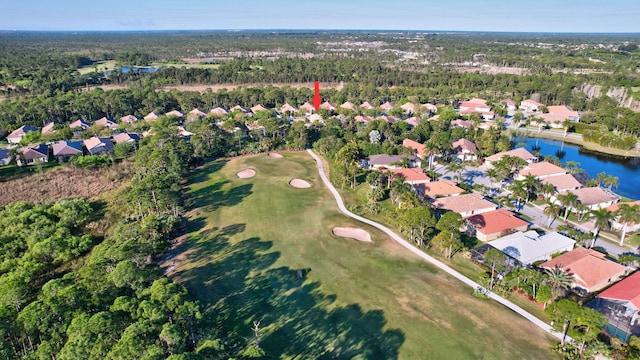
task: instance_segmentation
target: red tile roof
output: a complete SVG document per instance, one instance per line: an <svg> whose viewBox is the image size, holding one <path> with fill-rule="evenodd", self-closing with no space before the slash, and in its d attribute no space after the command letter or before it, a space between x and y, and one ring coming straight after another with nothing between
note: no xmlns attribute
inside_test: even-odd
<svg viewBox="0 0 640 360"><path fill-rule="evenodd" d="M568 189L576 189L582 187L582 185L573 175L569 174L563 174L565 175L560 175L547 177L541 180L542 183L548 183L552 185L558 191L564 191Z"/></svg>
<svg viewBox="0 0 640 360"><path fill-rule="evenodd" d="M629 301L638 309L640 309L640 272L636 272L628 277L599 294L598 297L602 298Z"/></svg>
<svg viewBox="0 0 640 360"><path fill-rule="evenodd" d="M464 218L475 227L476 231L486 234L492 234L497 233L528 226L529 223L519 218L513 213L505 209L499 209L493 211L472 215Z"/></svg>
<svg viewBox="0 0 640 360"><path fill-rule="evenodd" d="M404 139L402 144L404 147L408 147L414 150L417 155L421 157L427 154L424 145L420 143L410 139Z"/></svg>
<svg viewBox="0 0 640 360"><path fill-rule="evenodd" d="M573 275L574 281L577 285L590 291L595 291L594 286L601 284L609 279L622 275L626 271L626 267L605 258L605 255L592 249L587 249L583 247L578 247L571 251L561 255L540 265L542 268L551 268L558 267Z"/></svg>
<svg viewBox="0 0 640 360"><path fill-rule="evenodd" d="M449 210L454 212L463 213L481 211L490 211L496 209L497 205L485 199L481 194L474 193L438 198L432 203L432 208ZM425 184L429 185L430 183Z"/></svg>
<svg viewBox="0 0 640 360"><path fill-rule="evenodd" d="M518 148L504 152L497 153L486 158L487 161L494 162L500 160L502 157L506 155L519 157L526 161L536 158L536 157L524 148Z"/></svg>
<svg viewBox="0 0 640 360"><path fill-rule="evenodd" d="M430 177L424 173L423 169L419 168L402 168L398 169L389 169L390 172L395 175L400 175L404 177L404 181L408 182L415 181L430 181Z"/></svg>
<svg viewBox="0 0 640 360"><path fill-rule="evenodd" d="M542 161L544 162L535 163L528 165L519 172L519 176L524 177L530 174L536 177L543 177L547 176L556 175L566 174L568 172L561 167L558 166L546 161Z"/></svg>
<svg viewBox="0 0 640 360"><path fill-rule="evenodd" d="M434 198L440 196L444 196L455 195L463 193L465 190L457 186L452 182L448 180L442 180L440 181L435 181L423 184L414 185L414 189L415 188L422 192L424 196Z"/></svg>
<svg viewBox="0 0 640 360"><path fill-rule="evenodd" d="M454 152L458 153L462 153L466 151L466 152L475 154L477 150L476 146L472 141L462 138L452 143L452 148Z"/></svg>

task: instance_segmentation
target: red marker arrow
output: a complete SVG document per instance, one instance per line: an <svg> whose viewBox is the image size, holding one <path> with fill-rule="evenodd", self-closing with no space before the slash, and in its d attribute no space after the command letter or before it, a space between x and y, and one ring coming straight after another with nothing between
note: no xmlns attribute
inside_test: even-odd
<svg viewBox="0 0 640 360"><path fill-rule="evenodd" d="M314 93L313 102L316 112L318 112L322 99L320 96L319 82L317 80L314 84Z"/></svg>

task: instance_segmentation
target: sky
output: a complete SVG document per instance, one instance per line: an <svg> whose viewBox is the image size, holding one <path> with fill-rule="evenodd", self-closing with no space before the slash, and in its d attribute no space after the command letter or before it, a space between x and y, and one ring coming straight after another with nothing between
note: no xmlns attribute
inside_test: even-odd
<svg viewBox="0 0 640 360"><path fill-rule="evenodd" d="M102 1L82 0L1 0L0 5L0 30L106 31L177 30L278 29L426 30L536 32L640 32L640 0L456 0L452 1L410 0L215 0L106 0Z"/></svg>

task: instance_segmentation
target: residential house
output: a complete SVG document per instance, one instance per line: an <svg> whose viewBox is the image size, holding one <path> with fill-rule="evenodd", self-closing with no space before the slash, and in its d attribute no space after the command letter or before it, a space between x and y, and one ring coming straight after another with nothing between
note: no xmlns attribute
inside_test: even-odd
<svg viewBox="0 0 640 360"><path fill-rule="evenodd" d="M551 259L552 255L572 250L575 244L575 240L560 234L556 232L552 232L541 235L534 230L530 230L525 232L519 231L514 233L489 242L489 245L501 251L515 262L516 265L529 266L534 262L543 261Z"/></svg>
<svg viewBox="0 0 640 360"><path fill-rule="evenodd" d="M424 103L426 104L421 104L420 107L425 110L426 110L426 112L435 114L437 111L437 106L429 103Z"/></svg>
<svg viewBox="0 0 640 360"><path fill-rule="evenodd" d="M491 164L502 159L502 157L506 155L511 156L518 157L524 160L528 163L531 164L537 161L539 159L524 148L517 148L512 150L497 153L486 158L486 164L490 166Z"/></svg>
<svg viewBox="0 0 640 360"><path fill-rule="evenodd" d="M184 117L184 114L181 112L177 110L173 110L171 111L166 113L165 115L167 116L171 116L180 118Z"/></svg>
<svg viewBox="0 0 640 360"><path fill-rule="evenodd" d="M305 102L304 104L299 107L299 109L300 111L308 114L314 112L315 110L315 109L314 105L310 104L309 102Z"/></svg>
<svg viewBox="0 0 640 360"><path fill-rule="evenodd" d="M352 103L348 101L347 101L339 106L341 107L339 108L350 110L355 110L356 107L355 104Z"/></svg>
<svg viewBox="0 0 640 360"><path fill-rule="evenodd" d="M156 120L160 115L156 114L155 112L151 112L144 116L144 120L148 122L151 122Z"/></svg>
<svg viewBox="0 0 640 360"><path fill-rule="evenodd" d="M582 295L597 291L616 282L626 273L627 269L624 265L619 264L606 258L606 255L591 249L587 249L583 247L578 247L570 251L543 263L539 267L548 269L559 268L563 269L566 273L571 275L573 279L571 286L577 292Z"/></svg>
<svg viewBox="0 0 640 360"><path fill-rule="evenodd" d="M217 117L220 117L228 114L228 111L225 109L221 107L217 107L212 109L209 111L209 114L211 114Z"/></svg>
<svg viewBox="0 0 640 360"><path fill-rule="evenodd" d="M28 165L32 165L40 163L47 163L49 155L49 149L48 145L43 144L39 144L39 145L24 147L20 149L20 153L16 160L17 164L20 166Z"/></svg>
<svg viewBox="0 0 640 360"><path fill-rule="evenodd" d="M368 116L358 115L354 117L354 120L357 122L365 123L366 124L373 120L372 118Z"/></svg>
<svg viewBox="0 0 640 360"><path fill-rule="evenodd" d="M452 143L453 154L455 154L456 158L462 161L473 161L477 160L477 153L476 155L477 149L475 143L469 140L462 138Z"/></svg>
<svg viewBox="0 0 640 360"><path fill-rule="evenodd" d="M123 123L131 124L132 123L139 121L139 120L136 116L129 114L130 115L126 115L120 118L120 121Z"/></svg>
<svg viewBox="0 0 640 360"><path fill-rule="evenodd" d="M13 157L10 152L10 149L0 149L0 166L5 166L10 164L13 159Z"/></svg>
<svg viewBox="0 0 640 360"><path fill-rule="evenodd" d="M630 206L634 206L636 205L640 206L640 201L635 201L631 202L623 202L612 205L607 207L606 209L611 212L616 212L621 204L626 204ZM634 222L633 221L626 224L627 227L626 232L634 232L640 230L640 223ZM625 223L619 221L616 216L611 222L611 228L618 230L622 230L625 225Z"/></svg>
<svg viewBox="0 0 640 360"><path fill-rule="evenodd" d="M93 155L107 153L111 153L113 150L113 144L109 138L103 138L95 136L88 139L84 140L85 147L90 155Z"/></svg>
<svg viewBox="0 0 640 360"><path fill-rule="evenodd" d="M54 121L52 122L50 122L44 126L41 130L41 134L43 135L52 134L56 132L56 130L54 129L56 125L60 124Z"/></svg>
<svg viewBox="0 0 640 360"><path fill-rule="evenodd" d="M582 185L573 175L569 174L559 175L546 177L541 179L540 182L544 184L551 184L555 189L556 193L558 193L576 190L582 187Z"/></svg>
<svg viewBox="0 0 640 360"><path fill-rule="evenodd" d="M458 105L458 111L460 115L470 115L473 113L477 113L481 115L483 119L488 120L493 120L495 117L495 113L491 111L491 107L486 104L486 100L474 98L469 101L461 102Z"/></svg>
<svg viewBox="0 0 640 360"><path fill-rule="evenodd" d="M324 120L321 115L320 115L316 113L314 114L309 114L307 117L308 120L312 123L317 122L324 123Z"/></svg>
<svg viewBox="0 0 640 360"><path fill-rule="evenodd" d="M529 175L533 175L536 179L541 180L548 177L564 175L567 174L567 170L554 164L547 161L541 161L543 162L533 163L526 166L518 172L518 174L515 178L519 180L525 179Z"/></svg>
<svg viewBox="0 0 640 360"><path fill-rule="evenodd" d="M251 110L239 105L236 105L230 109L230 112L233 112L238 111L242 113L247 116L251 115L253 113L250 111Z"/></svg>
<svg viewBox="0 0 640 360"><path fill-rule="evenodd" d="M424 172L422 168L400 168L398 169L391 169L387 170L391 173L391 176L399 176L403 179L405 183L412 185L421 184L427 183L431 181L430 177Z"/></svg>
<svg viewBox="0 0 640 360"><path fill-rule="evenodd" d="M94 122L94 125L96 125L109 128L111 130L115 130L118 126L118 124L114 121L106 117L102 117Z"/></svg>
<svg viewBox="0 0 640 360"><path fill-rule="evenodd" d="M330 102L328 101L324 101L319 107L320 109L324 109L330 111L334 111L336 108L336 106Z"/></svg>
<svg viewBox="0 0 640 360"><path fill-rule="evenodd" d="M458 119L450 121L450 126L453 127L458 127L462 128L471 129L473 128L473 124L469 121Z"/></svg>
<svg viewBox="0 0 640 360"><path fill-rule="evenodd" d="M20 143L23 137L29 132L34 132L38 131L38 128L28 125L24 125L9 134L6 139L8 143L12 144L16 144Z"/></svg>
<svg viewBox="0 0 640 360"><path fill-rule="evenodd" d="M193 133L187 130L186 129L184 126L177 126L177 130L178 134L179 135L184 139L189 140ZM259 127L260 129L264 131L264 127Z"/></svg>
<svg viewBox="0 0 640 360"><path fill-rule="evenodd" d="M544 106L545 105L541 103L531 99L529 99L521 101L519 108L522 110L529 112L537 112L541 109L540 108Z"/></svg>
<svg viewBox="0 0 640 360"><path fill-rule="evenodd" d="M77 131L82 131L86 130L92 126L88 123L82 120L77 120L69 124L69 127Z"/></svg>
<svg viewBox="0 0 640 360"><path fill-rule="evenodd" d="M621 199L614 194L610 193L599 187L586 187L571 191L575 195L577 196L578 200L581 204L585 205L591 210L595 210L605 208L615 204ZM576 211L573 208L572 211Z"/></svg>
<svg viewBox="0 0 640 360"><path fill-rule="evenodd" d="M502 102L507 110L510 111L514 111L517 109L517 105L515 101L509 98L505 99Z"/></svg>
<svg viewBox="0 0 640 360"><path fill-rule="evenodd" d="M422 144L413 140L406 138L403 141L402 145L403 147L407 147L412 149L416 155L422 159L424 159L427 154L426 151L425 145Z"/></svg>
<svg viewBox="0 0 640 360"><path fill-rule="evenodd" d="M568 120L572 122L577 122L580 120L580 116L579 112L573 110L567 106L565 105L560 105L558 106L550 106L547 108L550 114L562 115L563 116Z"/></svg>
<svg viewBox="0 0 640 360"><path fill-rule="evenodd" d="M380 108L384 111L388 111L395 107L395 105L387 101L387 102L384 103L380 105Z"/></svg>
<svg viewBox="0 0 640 360"><path fill-rule="evenodd" d="M258 104L250 108L251 112L255 114L256 113L260 111L266 111L270 110L260 104Z"/></svg>
<svg viewBox="0 0 640 360"><path fill-rule="evenodd" d="M411 114L415 113L415 109L416 107L413 103L409 102L406 103L400 106L403 111L407 114Z"/></svg>
<svg viewBox="0 0 640 360"><path fill-rule="evenodd" d="M202 118L206 117L207 114L204 112L196 108L194 108L188 113L192 116L199 117L197 118Z"/></svg>
<svg viewBox="0 0 640 360"><path fill-rule="evenodd" d="M381 115L377 117L376 116L375 120L382 120L390 124L392 124L396 122L397 120L396 118L391 116L385 115Z"/></svg>
<svg viewBox="0 0 640 360"><path fill-rule="evenodd" d="M298 109L288 103L285 103L285 104L281 106L280 111L282 113L288 113L292 114L298 112Z"/></svg>
<svg viewBox="0 0 640 360"><path fill-rule="evenodd" d="M472 193L468 194L464 194L456 196L442 197L435 199L431 204L432 208L439 210L446 210L459 213L462 217L483 213L497 209L497 205L487 200L479 193Z"/></svg>
<svg viewBox="0 0 640 360"><path fill-rule="evenodd" d="M615 284L599 294L591 301L585 305L602 313L608 321L608 326L604 327L610 335L627 343L632 335L640 337L640 272L636 272Z"/></svg>
<svg viewBox="0 0 640 360"><path fill-rule="evenodd" d="M140 141L140 135L133 133L120 133L113 135L113 140L116 144L125 143L135 143L139 141Z"/></svg>
<svg viewBox="0 0 640 360"><path fill-rule="evenodd" d="M362 108L366 110L374 109L375 108L370 102L366 101L359 106Z"/></svg>
<svg viewBox="0 0 640 360"><path fill-rule="evenodd" d="M420 159L417 157L412 155L407 157L407 156L380 154L378 154L369 156L368 163L370 168L377 169L385 168L386 169L396 169L404 166L400 165L405 161L409 162L406 164L409 168L416 167L420 167L421 163Z"/></svg>
<svg viewBox="0 0 640 360"><path fill-rule="evenodd" d="M67 161L71 156L78 155L83 155L83 145L81 141L69 141L63 140L53 144L52 147L53 157L58 160Z"/></svg>
<svg viewBox="0 0 640 360"><path fill-rule="evenodd" d="M409 128L414 128L419 125L420 121L420 119L414 116L409 118L408 118L405 120L404 120L409 126Z"/></svg>
<svg viewBox="0 0 640 360"><path fill-rule="evenodd" d="M499 209L465 217L468 227L468 231L471 235L475 235L478 240L485 242L493 240L518 231L524 232L528 229L529 223L519 218L513 213L505 209Z"/></svg>
<svg viewBox="0 0 640 360"><path fill-rule="evenodd" d="M465 192L465 190L455 185L456 184L449 180L441 180L421 184L417 184L413 186L416 192L417 192L425 197L433 199L441 197L452 196L457 196Z"/></svg>

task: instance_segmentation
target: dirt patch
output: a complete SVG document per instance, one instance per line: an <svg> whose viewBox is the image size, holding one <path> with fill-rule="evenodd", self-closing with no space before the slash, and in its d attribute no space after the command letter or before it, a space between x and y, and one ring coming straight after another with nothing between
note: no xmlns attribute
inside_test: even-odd
<svg viewBox="0 0 640 360"><path fill-rule="evenodd" d="M89 199L106 192L118 189L127 183L132 175L128 170L132 165L124 162L107 168L91 170L87 169L74 169L70 167L64 167L40 173L36 172L5 181L0 183L0 207L16 201L51 203L63 198L75 198L80 197Z"/></svg>
<svg viewBox="0 0 640 360"><path fill-rule="evenodd" d="M271 158L275 158L278 159L283 158L283 155L276 153L270 153L267 155Z"/></svg>
<svg viewBox="0 0 640 360"><path fill-rule="evenodd" d="M351 238L363 242L372 242L370 234L366 230L357 228L347 227L335 227L332 229L332 233L337 236L342 237Z"/></svg>
<svg viewBox="0 0 640 360"><path fill-rule="evenodd" d="M295 188L310 188L311 186L307 181L300 179L292 179L289 183L289 185Z"/></svg>
<svg viewBox="0 0 640 360"><path fill-rule="evenodd" d="M242 179L251 178L255 176L256 175L256 171L252 169L246 169L236 173L237 177Z"/></svg>

